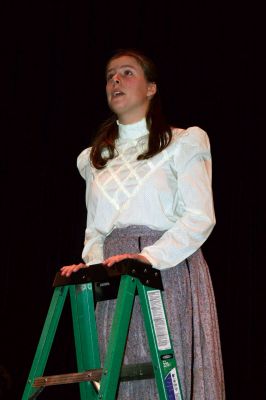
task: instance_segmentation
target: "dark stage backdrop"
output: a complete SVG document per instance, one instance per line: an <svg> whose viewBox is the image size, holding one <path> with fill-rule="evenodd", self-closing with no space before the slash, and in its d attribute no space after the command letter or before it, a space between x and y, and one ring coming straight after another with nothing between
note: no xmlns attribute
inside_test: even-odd
<svg viewBox="0 0 266 400"><path fill-rule="evenodd" d="M1 211L1 275L0 286L1 324L0 365L11 376L10 388L2 399L20 399L23 391L52 295L52 284L55 273L63 265L80 261L85 227L84 183L76 168L76 157L85 147L89 146L99 124L108 114L104 91L104 63L113 50L123 47L134 47L144 51L154 59L159 68L161 79L161 93L166 114L173 125L183 127L198 125L207 131L211 142L213 158L213 185L217 219L217 225L203 248L212 276L219 316L227 395L228 400L265 398L263 391L263 326L261 322L265 313L263 305L263 256L261 191L265 183L259 176L263 135L260 91L262 70L260 56L261 49L259 10L242 5L235 10L231 5L212 2L162 1L106 2L94 0L61 0L19 1L11 0L1 4L1 68ZM64 310L46 372L51 374L76 371L70 316L68 304ZM46 390L39 397L45 399L78 399L78 392L75 384Z"/></svg>

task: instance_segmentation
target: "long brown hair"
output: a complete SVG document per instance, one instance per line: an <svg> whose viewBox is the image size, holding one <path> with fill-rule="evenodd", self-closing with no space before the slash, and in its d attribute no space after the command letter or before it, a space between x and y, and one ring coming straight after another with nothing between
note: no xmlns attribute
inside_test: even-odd
<svg viewBox="0 0 266 400"><path fill-rule="evenodd" d="M147 151L139 155L137 159L141 160L150 158L157 154L167 147L172 138L172 134L170 126L167 123L162 112L162 110L158 87L156 92L150 101L148 111L146 117L146 121L149 132L148 147ZM113 113L110 118L103 122L99 128L91 150L90 157L91 161L95 168L100 169L104 168L108 160L112 159L116 156L115 147L115 141L118 137L118 127L116 122L117 118L115 114ZM108 60L107 67L111 61L122 56L129 56L134 58L142 68L147 82L157 84L158 80L157 70L153 62L149 58L138 51L134 50L123 49L118 51ZM107 156L103 156L103 150L107 150Z"/></svg>

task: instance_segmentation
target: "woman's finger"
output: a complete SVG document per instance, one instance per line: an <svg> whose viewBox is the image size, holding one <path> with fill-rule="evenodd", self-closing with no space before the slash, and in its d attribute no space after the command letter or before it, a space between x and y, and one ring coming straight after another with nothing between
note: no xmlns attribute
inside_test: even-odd
<svg viewBox="0 0 266 400"><path fill-rule="evenodd" d="M64 266L60 269L62 277L63 276L70 276L73 272L77 272L80 269L86 266L82 263L79 264L73 264L68 266Z"/></svg>

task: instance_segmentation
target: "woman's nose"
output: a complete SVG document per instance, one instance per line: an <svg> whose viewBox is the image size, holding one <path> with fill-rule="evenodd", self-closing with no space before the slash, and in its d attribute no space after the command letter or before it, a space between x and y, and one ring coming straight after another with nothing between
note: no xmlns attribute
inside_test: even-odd
<svg viewBox="0 0 266 400"><path fill-rule="evenodd" d="M115 84L121 83L120 82L119 76L120 75L116 74L114 75L113 75L112 79L112 83Z"/></svg>

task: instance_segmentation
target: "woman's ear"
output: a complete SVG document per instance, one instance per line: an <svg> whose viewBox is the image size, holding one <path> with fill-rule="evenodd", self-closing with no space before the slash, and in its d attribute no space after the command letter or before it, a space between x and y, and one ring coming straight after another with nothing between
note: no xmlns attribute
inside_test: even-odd
<svg viewBox="0 0 266 400"><path fill-rule="evenodd" d="M147 97L151 97L154 96L157 91L157 87L156 83L152 82L148 84Z"/></svg>

